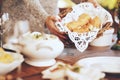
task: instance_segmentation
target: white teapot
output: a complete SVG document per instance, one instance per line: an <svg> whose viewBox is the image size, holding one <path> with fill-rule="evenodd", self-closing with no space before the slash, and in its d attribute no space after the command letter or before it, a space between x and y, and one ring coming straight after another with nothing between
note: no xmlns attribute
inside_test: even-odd
<svg viewBox="0 0 120 80"><path fill-rule="evenodd" d="M29 33L26 33L23 35L22 36L19 40L19 44L21 45L21 51L20 49L21 53L23 53L24 54L26 58L25 57L25 62L31 65L36 66L50 66L56 63L56 62L55 58L59 56L62 52L64 49L64 45L59 39L57 36L49 34L44 34L44 35L39 32L31 32L33 33L27 32Z"/></svg>

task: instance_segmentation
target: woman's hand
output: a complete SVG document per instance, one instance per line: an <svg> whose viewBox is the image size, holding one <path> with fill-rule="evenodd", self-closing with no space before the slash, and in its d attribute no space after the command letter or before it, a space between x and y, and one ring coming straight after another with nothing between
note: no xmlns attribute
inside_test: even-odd
<svg viewBox="0 0 120 80"><path fill-rule="evenodd" d="M55 26L55 22L58 21L62 20L58 17L52 16L48 16L45 23L48 28L52 34L53 34L57 36L61 39L61 42L62 40L64 44L65 43L69 41L69 37L68 37L67 33L63 32L60 32L58 28Z"/></svg>

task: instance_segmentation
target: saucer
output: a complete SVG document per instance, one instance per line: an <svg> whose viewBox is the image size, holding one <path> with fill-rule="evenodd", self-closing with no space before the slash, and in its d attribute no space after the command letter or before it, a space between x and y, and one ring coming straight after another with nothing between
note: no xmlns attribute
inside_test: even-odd
<svg viewBox="0 0 120 80"><path fill-rule="evenodd" d="M55 59L47 60L35 60L27 58L25 60L26 63L32 66L41 67L45 67L54 65L56 62L56 60Z"/></svg>

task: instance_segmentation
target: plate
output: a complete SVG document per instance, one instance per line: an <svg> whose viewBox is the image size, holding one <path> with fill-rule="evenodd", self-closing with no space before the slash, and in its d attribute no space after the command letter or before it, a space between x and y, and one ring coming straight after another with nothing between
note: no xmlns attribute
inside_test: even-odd
<svg viewBox="0 0 120 80"><path fill-rule="evenodd" d="M107 73L120 73L120 57L116 57L107 56L103 57L90 57L78 60L76 63L76 64L84 67L89 67L98 68L102 69L100 70Z"/></svg>

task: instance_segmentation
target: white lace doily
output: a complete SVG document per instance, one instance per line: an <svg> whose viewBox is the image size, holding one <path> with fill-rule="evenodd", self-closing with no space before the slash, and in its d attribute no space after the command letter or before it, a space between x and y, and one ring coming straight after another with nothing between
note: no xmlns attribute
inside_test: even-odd
<svg viewBox="0 0 120 80"><path fill-rule="evenodd" d="M99 17L101 21L101 25L103 25L107 22L111 22L111 23L113 22L112 17L109 12L107 12L104 8L100 7L101 6L95 8L92 3L91 3L85 2L87 3L81 3L71 8L74 9L64 17L61 22L57 22L55 23L57 27L57 29L58 27L60 31L64 32L68 32L68 34L69 38L73 41L77 49L81 52L85 51L88 46L89 42L90 42L96 38L97 34L100 29L96 29L95 27L92 31L83 33L71 32L65 25L65 24L78 19L78 18L81 14L86 13L90 15L91 17L92 18L96 16L100 16ZM102 29L102 26L101 27Z"/></svg>

